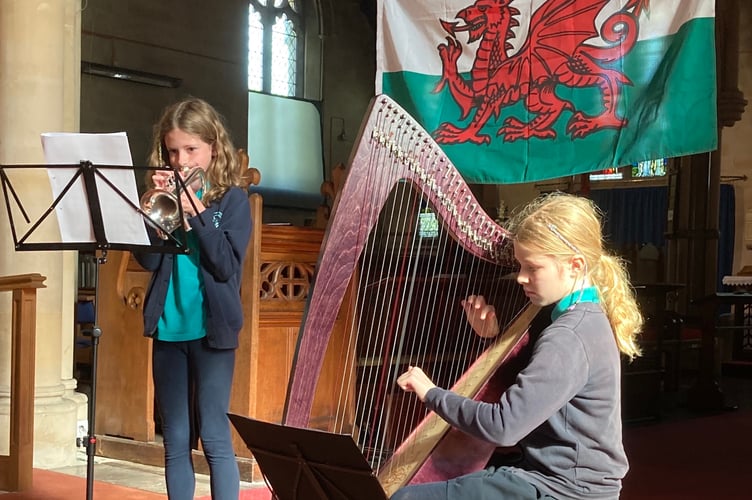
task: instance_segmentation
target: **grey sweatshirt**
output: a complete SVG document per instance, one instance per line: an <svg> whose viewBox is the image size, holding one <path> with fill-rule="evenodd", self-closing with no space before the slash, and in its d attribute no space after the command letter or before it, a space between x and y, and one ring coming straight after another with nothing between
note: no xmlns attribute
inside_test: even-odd
<svg viewBox="0 0 752 500"><path fill-rule="evenodd" d="M426 395L425 404L452 425L468 433L501 446L520 445L524 455L523 463L511 470L540 489L543 493L562 499L616 499L619 495L622 479L629 468L623 447L620 396L620 357L610 325L605 314L598 303L582 302L559 316L541 334L535 342L530 362L518 375L515 382L503 394L498 403L477 402L440 388L433 388Z"/></svg>

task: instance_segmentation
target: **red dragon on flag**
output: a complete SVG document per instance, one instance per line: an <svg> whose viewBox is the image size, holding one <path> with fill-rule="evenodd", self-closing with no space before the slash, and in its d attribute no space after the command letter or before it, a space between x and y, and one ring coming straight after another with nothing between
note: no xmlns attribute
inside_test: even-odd
<svg viewBox="0 0 752 500"><path fill-rule="evenodd" d="M441 123L433 135L440 144L457 144L461 143L490 144L492 138L480 131L491 117L498 119L503 109L521 101L533 117L528 123L513 116L507 117L496 133L508 142L529 138L552 139L557 136L553 126L565 110L573 112L565 130L572 138L582 138L600 129L617 129L626 125L626 119L617 115L622 86L631 84L630 79L613 64L623 58L634 46L638 36L640 14L648 9L650 0L628 0L621 9L608 16L600 27L596 27L596 17L610 0L548 0L532 14L527 37L518 51L510 55L519 10L512 6L513 0L477 0L474 4L459 11L454 22L440 20L442 27L451 35L437 47L442 64L441 79L434 91L439 92L447 88L461 110L461 121L474 114L466 128L447 122ZM578 109L574 103L557 95L556 88L561 85L574 88L596 87L600 90L602 110L598 115L589 115ZM456 35L468 32L468 44L480 40L468 81L458 71L458 61L462 53L462 46ZM588 43L599 37L604 45Z"/></svg>

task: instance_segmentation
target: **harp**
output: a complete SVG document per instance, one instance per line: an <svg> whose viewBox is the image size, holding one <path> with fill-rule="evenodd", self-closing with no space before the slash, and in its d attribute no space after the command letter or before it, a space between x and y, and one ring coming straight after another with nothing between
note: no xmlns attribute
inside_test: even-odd
<svg viewBox="0 0 752 500"><path fill-rule="evenodd" d="M507 231L482 209L469 187L439 147L406 111L385 95L373 98L368 114L361 127L345 181L335 201L319 257L314 281L300 331L289 383L283 424L294 428L311 428L352 436L388 496L404 484L442 479L482 468L495 447L452 429L434 414L428 413L413 394L403 394L394 381L409 365L421 366L439 386L450 387L461 394L487 400L496 399L519 369L529 326L536 314L516 284ZM459 302L470 294L481 294L494 304L503 334L490 341L477 336L471 329Z"/></svg>

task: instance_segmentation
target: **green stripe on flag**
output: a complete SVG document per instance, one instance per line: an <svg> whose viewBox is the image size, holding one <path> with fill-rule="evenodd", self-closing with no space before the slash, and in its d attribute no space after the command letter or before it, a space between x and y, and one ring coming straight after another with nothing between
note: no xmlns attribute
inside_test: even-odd
<svg viewBox="0 0 752 500"><path fill-rule="evenodd" d="M502 109L498 120L489 120L482 132L491 136L491 146L470 144L444 145L443 149L468 182L489 183L512 183L544 180L629 164L648 159L686 155L715 149L717 145L714 34L714 18L702 18L689 21L675 35L638 42L629 54L612 66L629 77L633 85L622 86L618 115L630 121L622 130L601 130L582 138L573 139L566 132L566 125L573 112L565 111L553 125L558 137L554 140L533 139L506 142L495 134L505 119L512 116L526 123L534 117L520 101ZM460 122L460 110L446 89L438 94L433 93L440 76L406 72L383 74L383 92L396 100L430 133L445 121L463 127L470 122L472 115ZM602 94L597 88L575 88L557 85L557 95L573 102L577 110L593 115L602 111Z"/></svg>

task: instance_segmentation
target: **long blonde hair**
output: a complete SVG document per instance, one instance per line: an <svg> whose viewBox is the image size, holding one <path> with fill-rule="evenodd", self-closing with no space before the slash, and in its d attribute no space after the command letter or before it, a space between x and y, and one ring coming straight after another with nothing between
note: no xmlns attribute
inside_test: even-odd
<svg viewBox="0 0 752 500"><path fill-rule="evenodd" d="M604 249L600 211L591 200L564 193L552 193L538 198L514 215L508 226L515 241L524 246L565 261L576 254L582 255L586 263L587 277L592 285L596 287L602 305L612 327L619 350L631 359L641 354L636 338L642 328L643 318L636 301L634 290L631 285L624 261Z"/></svg>
<svg viewBox="0 0 752 500"><path fill-rule="evenodd" d="M208 205L214 200L221 198L231 186L244 186L242 170L238 155L225 126L223 118L212 106L202 99L194 98L187 98L166 108L158 122L154 125L152 147L148 160L150 166L164 166L168 156L164 140L166 134L175 129L197 136L203 141L212 145L215 156L206 171L206 182L208 187L202 195L202 201Z"/></svg>

